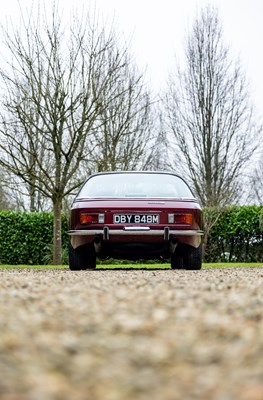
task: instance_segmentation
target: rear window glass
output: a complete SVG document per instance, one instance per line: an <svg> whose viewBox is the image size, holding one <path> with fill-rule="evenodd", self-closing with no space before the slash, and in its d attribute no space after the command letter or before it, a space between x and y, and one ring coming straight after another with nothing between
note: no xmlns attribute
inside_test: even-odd
<svg viewBox="0 0 263 400"><path fill-rule="evenodd" d="M180 177L170 174L142 173L118 173L114 174L104 174L92 176L84 185L77 196L77 199L84 198L105 198L103 197L122 198L126 197L129 198L152 198L192 198L194 197L191 191L185 182Z"/></svg>

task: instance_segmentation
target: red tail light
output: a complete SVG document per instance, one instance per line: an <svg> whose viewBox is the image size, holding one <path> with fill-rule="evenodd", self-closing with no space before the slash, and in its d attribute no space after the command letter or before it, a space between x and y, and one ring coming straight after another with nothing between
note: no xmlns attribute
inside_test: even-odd
<svg viewBox="0 0 263 400"><path fill-rule="evenodd" d="M80 223L83 224L91 224L96 223L103 224L104 222L104 214L98 214L85 212L81 212L79 216Z"/></svg>
<svg viewBox="0 0 263 400"><path fill-rule="evenodd" d="M79 217L80 219L80 223L82 224L86 224L97 223L98 221L98 215L96 214L82 213L81 212Z"/></svg>
<svg viewBox="0 0 263 400"><path fill-rule="evenodd" d="M178 224L184 224L191 225L192 223L192 214L175 214L175 223Z"/></svg>
<svg viewBox="0 0 263 400"><path fill-rule="evenodd" d="M174 224L181 224L192 225L192 221L193 219L192 214L174 214Z"/></svg>

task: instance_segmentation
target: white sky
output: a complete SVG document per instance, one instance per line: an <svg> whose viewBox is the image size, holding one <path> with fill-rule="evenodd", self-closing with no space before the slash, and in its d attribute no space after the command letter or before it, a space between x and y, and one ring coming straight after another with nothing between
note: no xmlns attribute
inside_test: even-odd
<svg viewBox="0 0 263 400"><path fill-rule="evenodd" d="M196 14L197 10L209 3L218 7L220 19L223 25L225 44L229 45L234 59L239 56L247 74L248 80L251 86L251 95L255 105L261 115L263 114L263 104L262 100L263 84L263 0L134 0L58 0L62 10L67 10L87 8L91 4L96 4L97 8L106 20L110 22L114 19L119 32L123 34L131 44L131 51L138 65L143 71L146 67L146 78L153 90L158 93L165 85L168 75L175 61L175 54L179 59L183 49L183 42L187 29L191 28L191 23ZM4 23L7 16L11 16L14 23L19 20L20 14L19 2L22 9L30 8L32 0L0 0L0 22ZM39 0L39 4L49 6L54 0ZM34 4L38 4L38 0L34 0Z"/></svg>

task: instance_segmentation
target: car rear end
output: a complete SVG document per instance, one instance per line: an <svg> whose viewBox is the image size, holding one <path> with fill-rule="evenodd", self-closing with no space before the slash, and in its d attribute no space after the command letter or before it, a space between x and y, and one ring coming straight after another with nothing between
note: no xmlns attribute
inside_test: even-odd
<svg viewBox="0 0 263 400"><path fill-rule="evenodd" d="M126 197L122 196L109 198L105 196L91 198L78 196L71 209L70 230L71 243L73 250L86 245L93 246L97 255L102 256L112 256L116 258L127 258L131 259L146 258L153 258L161 256L170 256L181 248L187 246L195 249L200 247L203 233L202 228L202 214L201 207L193 196L184 198L148 197L137 194L132 197ZM139 172L136 178L140 178Z"/></svg>
<svg viewBox="0 0 263 400"><path fill-rule="evenodd" d="M177 243L183 243L195 247L200 245L203 233L202 228L202 213L198 202L186 201L175 202L171 200L155 201L148 201L141 199L133 200L119 199L118 202L110 200L101 200L98 208L98 203L93 204L93 201L82 201L75 203L71 213L70 233L72 246L76 248L84 244L93 243L97 254L103 256L111 255L115 257L122 256L133 259L140 258L150 258L168 254L174 248Z"/></svg>

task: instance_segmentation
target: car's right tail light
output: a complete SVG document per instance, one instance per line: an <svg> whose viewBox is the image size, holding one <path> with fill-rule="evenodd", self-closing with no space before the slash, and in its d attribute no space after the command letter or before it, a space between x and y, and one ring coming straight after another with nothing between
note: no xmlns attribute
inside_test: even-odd
<svg viewBox="0 0 263 400"><path fill-rule="evenodd" d="M168 223L173 224L188 225L192 225L193 218L192 214L184 213L176 214L168 214Z"/></svg>

